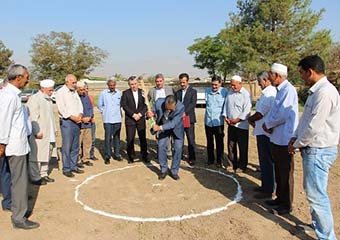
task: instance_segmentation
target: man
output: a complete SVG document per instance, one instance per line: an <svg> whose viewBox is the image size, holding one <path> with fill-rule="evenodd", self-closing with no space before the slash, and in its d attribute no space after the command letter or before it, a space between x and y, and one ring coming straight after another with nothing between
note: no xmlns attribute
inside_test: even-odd
<svg viewBox="0 0 340 240"><path fill-rule="evenodd" d="M246 172L248 163L248 149L249 129L248 118L250 113L251 107L251 98L249 93L242 85L242 80L240 76L234 75L231 79L231 90L227 94L224 105L223 115L228 126L228 158L232 163L234 172L237 172L239 168L242 172ZM239 159L237 156L237 146L239 151Z"/></svg>
<svg viewBox="0 0 340 240"><path fill-rule="evenodd" d="M269 134L263 130L262 126L264 122L268 117L271 109L274 103L277 91L272 85L267 72L263 71L257 75L258 84L262 90L262 94L256 103L256 111L253 115L249 117L248 122L254 127L253 134L256 136L258 153L259 163L261 171L261 186L258 190L260 192L253 197L260 199L263 198L271 198L274 191L275 186L274 173L274 165L272 157L271 147L270 143Z"/></svg>
<svg viewBox="0 0 340 240"><path fill-rule="evenodd" d="M32 125L32 133L29 139L31 150L29 157L28 168L29 166L29 175L32 183L36 185L44 185L48 182L54 182L54 180L48 176L48 168L51 157L52 151L55 146L56 140L56 128L54 120L53 105L51 98L54 88L55 81L48 79L40 81L40 90L28 99L27 105Z"/></svg>
<svg viewBox="0 0 340 240"><path fill-rule="evenodd" d="M189 76L187 73L183 73L179 75L179 78L181 89L176 92L176 95L177 99L183 103L185 108L185 112L183 114L183 118L188 117L190 121L189 120L190 125L188 128L184 128L188 143L188 162L190 166L194 165L196 160L195 147L195 125L196 121L195 108L197 100L197 91L189 85Z"/></svg>
<svg viewBox="0 0 340 240"><path fill-rule="evenodd" d="M120 153L120 135L122 118L120 106L121 98L122 95L120 90L116 89L116 81L113 79L109 79L107 82L108 89L103 90L100 94L98 102L98 108L102 114L103 121L105 133L105 156L104 163L109 165L112 152L111 143L113 137L114 153L113 158L118 161L122 160Z"/></svg>
<svg viewBox="0 0 340 240"><path fill-rule="evenodd" d="M263 126L264 131L270 134L270 140L272 147L272 154L275 167L276 193L277 199L265 201L268 205L273 206L272 213L282 215L292 212L293 192L294 183L293 179L294 163L293 155L288 152L288 143L294 132L297 126L298 120L298 99L297 92L293 85L287 80L287 66L277 63L273 63L269 72L269 77L273 84L277 88L277 93L274 104L269 114L268 118L264 121Z"/></svg>
<svg viewBox="0 0 340 240"><path fill-rule="evenodd" d="M27 162L26 158L30 149L27 136L27 130L24 122L23 107L19 95L21 91L27 84L29 80L29 74L27 68L19 64L14 64L9 67L7 76L8 82L7 86L0 91L0 121L1 125L0 132L0 158L5 157L5 160L9 165L11 180L10 186L12 195L11 200L11 208L12 214L11 219L14 228L29 229L38 228L40 224L29 220L25 217L28 207L28 183Z"/></svg>
<svg viewBox="0 0 340 240"><path fill-rule="evenodd" d="M79 146L80 126L82 121L83 111L83 107L81 101L77 92L76 91L77 78L72 74L68 74L65 79L65 84L57 91L56 96L56 101L58 109L60 121L60 125L62 138L62 152L63 170L63 174L67 177L74 177L74 173L80 174L85 172L77 167L77 161L78 163Z"/></svg>
<svg viewBox="0 0 340 240"><path fill-rule="evenodd" d="M145 114L147 111L147 107L145 103L145 99L142 94L142 90L138 88L138 80L134 75L128 78L128 82L130 89L124 90L121 101L121 105L125 112L125 121L126 131L127 147L128 163L134 163L134 141L136 130L140 141L141 156L142 162L148 162L147 144L146 137L146 131Z"/></svg>
<svg viewBox="0 0 340 240"><path fill-rule="evenodd" d="M211 165L215 163L214 148L214 138L216 143L216 165L218 168L222 167L222 160L224 148L224 119L223 115L225 99L227 94L227 90L222 87L221 78L218 76L213 76L211 83L212 88L207 88L205 92L206 99L205 122L205 131L206 135L207 147L208 160L207 165Z"/></svg>
<svg viewBox="0 0 340 240"><path fill-rule="evenodd" d="M91 101L88 95L86 95L86 91L85 89L86 85L84 81L78 81L77 84L77 92L80 98L82 104L83 110L82 120L80 132L80 142L79 151L80 163L78 163L78 167L79 165L81 166L85 165L90 166L94 166L92 165L94 164L89 161L90 157L90 151L92 144L92 139L91 132L92 124L91 119L94 115Z"/></svg>
<svg viewBox="0 0 340 240"><path fill-rule="evenodd" d="M335 87L330 83L325 75L325 66L323 61L318 55L312 55L304 58L298 63L300 76L303 80L306 86L310 87L308 97L304 107L304 111L294 135L289 144L289 149L290 153L294 154L294 149L299 148L303 159L303 164L304 188L311 208L312 224L309 226L314 229L318 239L336 239L330 201L327 192L327 186L329 170L337 158L340 129L340 97ZM303 229L308 230L308 226L301 225Z"/></svg>
<svg viewBox="0 0 340 240"><path fill-rule="evenodd" d="M160 73L155 76L155 86L149 90L147 97L148 97L148 101L152 104L154 104L157 100L159 98L164 98L169 95L174 95L175 93L173 88L169 86L165 86L164 83L164 78L163 74Z"/></svg>
<svg viewBox="0 0 340 240"><path fill-rule="evenodd" d="M179 180L180 178L178 174L182 154L182 150L184 137L184 129L182 117L184 112L184 105L179 101L177 101L175 95L170 95L165 98L158 99L152 109L152 111L156 116L156 123L153 127L153 131L158 132L158 158L160 166L161 171L159 175L159 180L163 180L166 176L168 171L167 154L167 150L170 139L172 137L174 141L174 145L173 158L171 168L169 172L170 176L175 180Z"/></svg>
<svg viewBox="0 0 340 240"><path fill-rule="evenodd" d="M91 119L91 144L90 155L90 159L95 161L99 159L94 155L95 144L96 136L96 125L94 115ZM92 106L93 110L95 106L94 96L93 95L89 95L88 86L88 85L85 81L85 94L89 96Z"/></svg>

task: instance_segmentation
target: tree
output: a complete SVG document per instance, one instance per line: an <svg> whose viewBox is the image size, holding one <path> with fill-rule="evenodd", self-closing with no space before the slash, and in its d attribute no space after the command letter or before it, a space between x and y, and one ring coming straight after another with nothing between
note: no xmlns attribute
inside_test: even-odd
<svg viewBox="0 0 340 240"><path fill-rule="evenodd" d="M330 49L329 53L330 55L327 62L326 63L326 68L328 75L329 79L334 82L338 85L340 85L339 79L340 81L340 42L336 42L338 43L334 43Z"/></svg>
<svg viewBox="0 0 340 240"><path fill-rule="evenodd" d="M12 62L10 59L13 53L14 52L7 48L6 47L2 41L0 39L0 78L4 78L5 77L7 73L7 69Z"/></svg>
<svg viewBox="0 0 340 240"><path fill-rule="evenodd" d="M249 79L255 78L257 72L268 68L274 62L281 62L289 67L289 80L298 80L297 65L298 61L304 56L312 54L317 54L327 60L328 54L328 50L331 44L330 30L324 30L314 31L321 18L324 8L318 12L313 12L310 8L311 0L288 0L284 1L270 0L238 0L237 5L238 11L230 14L230 22L227 22L225 28L221 30L217 37L223 44L228 52L219 56L228 56L224 59L218 59L219 64L220 63L233 61L237 71L245 77Z"/></svg>
<svg viewBox="0 0 340 240"><path fill-rule="evenodd" d="M91 46L89 42L83 41L77 42L74 38L72 33L58 32L52 32L48 35L40 34L33 38L32 48L30 52L32 58L31 61L33 65L32 71L37 79L51 78L55 80L59 83L63 82L66 75L70 73L74 74L78 78L82 78L91 72L96 67L100 65L107 56L107 53L103 50L97 47Z"/></svg>

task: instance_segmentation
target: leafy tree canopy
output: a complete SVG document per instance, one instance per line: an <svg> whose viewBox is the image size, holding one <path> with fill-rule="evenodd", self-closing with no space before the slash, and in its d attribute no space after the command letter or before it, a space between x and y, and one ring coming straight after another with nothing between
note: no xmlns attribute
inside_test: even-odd
<svg viewBox="0 0 340 240"><path fill-rule="evenodd" d="M0 39L0 78L4 78L5 77L7 73L7 69L12 62L10 59L13 53L13 51L12 51L6 47L2 41Z"/></svg>

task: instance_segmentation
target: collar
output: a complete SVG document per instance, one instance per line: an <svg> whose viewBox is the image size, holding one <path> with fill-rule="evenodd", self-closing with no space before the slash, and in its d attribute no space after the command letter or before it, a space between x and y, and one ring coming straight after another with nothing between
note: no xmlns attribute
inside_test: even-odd
<svg viewBox="0 0 340 240"><path fill-rule="evenodd" d="M308 94L312 94L318 90L321 86L327 82L328 82L328 80L326 76L325 76L320 79L311 87L310 88L308 91Z"/></svg>
<svg viewBox="0 0 340 240"><path fill-rule="evenodd" d="M277 91L279 91L283 88L288 84L288 80L286 78L280 85L276 87Z"/></svg>
<svg viewBox="0 0 340 240"><path fill-rule="evenodd" d="M15 86L9 82L7 86L7 88L8 88L14 92L15 92L15 94L19 95L21 92L22 91Z"/></svg>

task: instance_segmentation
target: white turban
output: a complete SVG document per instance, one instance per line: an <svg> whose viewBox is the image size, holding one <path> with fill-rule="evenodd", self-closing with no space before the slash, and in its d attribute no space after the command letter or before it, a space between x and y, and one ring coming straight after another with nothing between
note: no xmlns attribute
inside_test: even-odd
<svg viewBox="0 0 340 240"><path fill-rule="evenodd" d="M84 88L86 85L85 81L79 80L81 81L78 81L76 85L78 89L79 88Z"/></svg>
<svg viewBox="0 0 340 240"><path fill-rule="evenodd" d="M233 80L234 80L238 82L242 82L242 78L240 76L236 75L235 75L230 79Z"/></svg>
<svg viewBox="0 0 340 240"><path fill-rule="evenodd" d="M46 79L41 81L40 82L40 86L44 88L54 87L55 81L50 79Z"/></svg>
<svg viewBox="0 0 340 240"><path fill-rule="evenodd" d="M284 64L274 63L271 67L270 71L274 73L276 73L282 76L286 76L286 78L288 73L287 69L287 66L283 65Z"/></svg>

